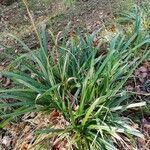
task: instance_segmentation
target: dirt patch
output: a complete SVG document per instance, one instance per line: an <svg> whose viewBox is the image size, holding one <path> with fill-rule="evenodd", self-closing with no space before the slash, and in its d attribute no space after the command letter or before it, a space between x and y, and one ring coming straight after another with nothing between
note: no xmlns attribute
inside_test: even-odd
<svg viewBox="0 0 150 150"><path fill-rule="evenodd" d="M45 24L47 24L48 28L51 28L53 32L57 32L64 29L64 28L71 20L73 28L80 27L84 30L85 29L88 31L92 31L98 29L103 26L110 23L109 19L110 20L115 17L113 15L115 11L121 7L120 4L125 5L125 1L127 4L129 0L116 2L116 0L80 0L76 1L76 2L73 6L69 7L65 5L64 4L62 0L48 0L50 1L44 0L33 0L28 3L29 8L34 20L37 27L44 23ZM16 49L14 46L14 42L9 38L7 34L9 33L13 34L22 39L28 44L30 48L34 47L37 43L36 39L34 37L34 32L29 19L27 12L23 3L18 1L9 6L5 6L1 5L0 10L0 44L5 45L6 45L13 48L11 49ZM0 60L1 62L1 57Z"/></svg>
<svg viewBox="0 0 150 150"><path fill-rule="evenodd" d="M71 21L72 23L72 28L75 28L80 26L84 30L92 31L96 29L99 29L104 23L106 19L108 20L110 16L111 12L110 4L109 0L95 0L89 1L91 0L83 1L81 0L76 2L73 6L69 7L65 5L64 4L62 0L49 0L51 1L41 0L43 1L37 0L38 1L32 0L34 1L29 1L29 8L34 20L37 27L37 28L42 24L47 24L48 29L49 28L53 30L52 31L57 33L58 31L63 30L66 25ZM31 25L29 17L26 11L25 7L22 2L16 2L11 5L7 7L3 5L0 9L0 45L4 45L8 47L11 47L11 52L15 53L14 52L19 49L16 45L14 41L9 37L8 38L8 33L15 35L20 38L31 48L37 47L36 46L38 42L36 39L32 25ZM2 62L6 57L2 54L0 57L0 62ZM7 50L7 55L9 55L9 51L8 50L4 48L3 50L1 47L1 53L4 49L4 54ZM9 59L8 57L7 60Z"/></svg>

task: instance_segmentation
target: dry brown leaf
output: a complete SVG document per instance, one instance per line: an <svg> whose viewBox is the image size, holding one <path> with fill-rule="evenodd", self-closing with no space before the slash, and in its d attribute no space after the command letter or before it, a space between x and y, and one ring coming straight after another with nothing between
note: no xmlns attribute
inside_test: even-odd
<svg viewBox="0 0 150 150"><path fill-rule="evenodd" d="M60 115L61 114L57 111L55 110L50 114L49 119L49 121L55 124L56 122L57 124L57 119Z"/></svg>
<svg viewBox="0 0 150 150"><path fill-rule="evenodd" d="M143 66L141 66L138 70L143 73L148 71L147 67Z"/></svg>
<svg viewBox="0 0 150 150"><path fill-rule="evenodd" d="M144 118L142 121L142 130L145 135L146 136L150 138L150 122Z"/></svg>
<svg viewBox="0 0 150 150"><path fill-rule="evenodd" d="M139 137L137 141L138 143L139 149L142 150L149 150L150 148L150 123L149 119L142 118L144 119L142 119L141 128L141 132L144 134L145 138L144 139L140 138Z"/></svg>
<svg viewBox="0 0 150 150"><path fill-rule="evenodd" d="M28 150L28 146L30 146L26 143L22 146L21 150Z"/></svg>

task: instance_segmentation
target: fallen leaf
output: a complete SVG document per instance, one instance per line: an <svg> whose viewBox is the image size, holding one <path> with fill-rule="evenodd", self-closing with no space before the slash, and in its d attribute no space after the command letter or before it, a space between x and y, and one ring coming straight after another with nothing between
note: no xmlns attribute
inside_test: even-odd
<svg viewBox="0 0 150 150"><path fill-rule="evenodd" d="M4 147L9 147L9 146L11 142L11 138L8 136L4 136L4 138L2 140L2 144L6 146Z"/></svg>
<svg viewBox="0 0 150 150"><path fill-rule="evenodd" d="M139 137L137 141L138 143L138 148L141 150L146 150L150 149L150 120L148 119L143 118L141 124L141 132L143 133L144 137L144 139L140 138Z"/></svg>
<svg viewBox="0 0 150 150"><path fill-rule="evenodd" d="M143 73L148 71L146 67L145 66L141 66L138 70Z"/></svg>
<svg viewBox="0 0 150 150"><path fill-rule="evenodd" d="M150 137L150 122L144 118L142 121L142 132L143 132L145 136Z"/></svg>
<svg viewBox="0 0 150 150"><path fill-rule="evenodd" d="M59 117L60 113L59 115L59 111L58 113L55 109L50 115L49 117L49 121L55 123L56 123L57 119L56 121L57 117Z"/></svg>

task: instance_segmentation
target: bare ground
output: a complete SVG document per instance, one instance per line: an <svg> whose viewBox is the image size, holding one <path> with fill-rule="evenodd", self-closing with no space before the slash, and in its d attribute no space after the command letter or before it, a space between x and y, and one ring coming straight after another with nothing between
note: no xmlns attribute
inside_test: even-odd
<svg viewBox="0 0 150 150"><path fill-rule="evenodd" d="M90 30L97 29L102 26L102 25L106 18L111 17L109 16L113 17L113 13L117 10L116 8L120 7L119 5L120 1L116 6L115 0L81 0L76 2L74 6L70 7L65 6L62 0L48 0L50 1L42 0L43 1L37 0L35 5L34 3L35 1L36 0L32 0L34 1L29 3L29 8L32 14L36 24L38 25L44 22L56 31L59 29L60 31L70 20L74 26L79 26L79 25L86 28ZM1 5L0 12L0 43L9 45L8 38L6 38L7 33L10 33L15 34L21 38L23 37L24 38L30 36L33 31L28 15L24 6L22 2L16 3L18 2L14 3L10 6L4 7L6 6ZM128 1L130 0L125 0Z"/></svg>

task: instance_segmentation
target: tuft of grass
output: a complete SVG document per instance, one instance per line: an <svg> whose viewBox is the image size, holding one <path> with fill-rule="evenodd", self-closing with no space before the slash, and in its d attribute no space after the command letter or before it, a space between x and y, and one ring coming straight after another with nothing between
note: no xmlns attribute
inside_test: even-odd
<svg viewBox="0 0 150 150"><path fill-rule="evenodd" d="M66 5L68 6L72 6L75 2L75 0L63 0Z"/></svg>
<svg viewBox="0 0 150 150"><path fill-rule="evenodd" d="M11 70L1 72L0 75L4 76L11 79L15 85L12 89L0 89L0 97L1 99L0 108L1 128L10 121L21 115L31 112L45 112L49 113L55 110L61 114L67 123L67 125L63 128L57 128L49 127L38 133L42 134L45 133L51 136L56 136L63 141L66 136L69 140L70 148L82 150L92 149L111 150L117 150L117 144L119 141L122 145L126 145L130 144L136 147L136 143L133 136L142 137L144 136L137 130L132 127L132 122L129 118L125 118L120 115L121 112L132 107L139 107L145 105L145 103L131 104L127 104L127 101L131 95L124 89L124 85L138 65L148 56L150 52L148 49L150 42L150 38L147 37L146 31L142 31L139 18L136 18L133 23L134 30L131 35L127 35L123 32L119 33L109 41L104 54L99 43L97 46L93 43L99 32L97 31L91 34L84 35L78 29L75 34L68 36L68 27L60 39L61 33L55 36L51 31L49 31L52 41L50 47L48 44L45 30L45 26L42 26L40 31L37 33L38 35L40 46L37 50L32 50L16 36L11 35L22 47L25 53L19 57L13 62L13 66L17 65L17 69L13 69L10 65ZM4 99L14 99L18 101L11 103L5 102ZM131 143L127 143L124 137L134 142ZM139 52L142 47L142 55L138 56ZM11 108L11 112L5 111L7 108ZM98 43L103 42L101 37Z"/></svg>

